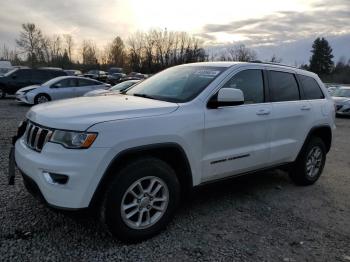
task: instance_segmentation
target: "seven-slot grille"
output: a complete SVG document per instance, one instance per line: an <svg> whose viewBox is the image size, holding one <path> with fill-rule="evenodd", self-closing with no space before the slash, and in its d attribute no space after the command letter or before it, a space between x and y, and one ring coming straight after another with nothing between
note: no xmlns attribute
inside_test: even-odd
<svg viewBox="0 0 350 262"><path fill-rule="evenodd" d="M52 134L52 130L39 126L31 122L28 122L28 123L24 139L27 146L32 149L39 152L41 151L43 147L49 140Z"/></svg>

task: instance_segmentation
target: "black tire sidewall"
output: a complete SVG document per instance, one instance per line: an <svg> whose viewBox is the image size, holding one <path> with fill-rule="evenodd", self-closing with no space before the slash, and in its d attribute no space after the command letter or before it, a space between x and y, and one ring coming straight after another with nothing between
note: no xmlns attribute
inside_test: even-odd
<svg viewBox="0 0 350 262"><path fill-rule="evenodd" d="M43 96L47 98L49 103L50 100L51 102L51 99L48 95L44 94L38 94L36 97L35 95L34 102L35 105L39 104L38 101L39 97L42 97Z"/></svg>
<svg viewBox="0 0 350 262"><path fill-rule="evenodd" d="M309 185L313 184L318 180L322 173L325 165L326 159L326 148L324 143L321 138L316 137L312 137L309 142L298 159L296 163L296 167L293 171L291 175L291 177L295 183L302 185ZM317 175L313 177L311 177L307 174L306 163L309 152L316 146L320 148L322 152L322 161L320 169Z"/></svg>
<svg viewBox="0 0 350 262"><path fill-rule="evenodd" d="M110 232L118 238L124 241L131 242L140 241L149 238L158 233L165 228L168 223L172 218L175 212L179 200L180 188L178 180L174 171L164 162L160 160L149 158L136 161L122 169L112 183L106 195L103 213L106 225ZM121 216L120 206L125 192L133 182L141 178L148 176L156 176L163 180L167 185L169 192L169 202L166 211L158 222L154 225L148 228L139 230L131 228L125 224Z"/></svg>

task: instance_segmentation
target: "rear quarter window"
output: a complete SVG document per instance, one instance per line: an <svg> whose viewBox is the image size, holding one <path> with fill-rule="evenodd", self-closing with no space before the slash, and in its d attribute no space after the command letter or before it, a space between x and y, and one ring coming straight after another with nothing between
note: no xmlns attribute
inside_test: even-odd
<svg viewBox="0 0 350 262"><path fill-rule="evenodd" d="M320 87L315 79L311 77L302 75L298 75L298 77L301 87L303 90L302 98L307 100L318 99L323 99L324 97L324 95Z"/></svg>

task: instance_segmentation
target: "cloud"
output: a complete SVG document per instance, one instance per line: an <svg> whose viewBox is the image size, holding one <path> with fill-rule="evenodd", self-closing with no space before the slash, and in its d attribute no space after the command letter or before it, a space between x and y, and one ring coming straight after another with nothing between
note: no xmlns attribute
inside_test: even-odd
<svg viewBox="0 0 350 262"><path fill-rule="evenodd" d="M54 1L32 0L17 0L15 4L8 2L1 4L0 28L0 36L1 42L14 42L14 40L19 34L22 23L30 22L34 23L41 28L44 33L50 35L55 34L70 33L79 41L83 39L89 39L98 40L99 44L111 40L114 36L119 35L126 36L133 26L132 24L133 20L128 6L125 2L111 0L97 1L64 0Z"/></svg>
<svg viewBox="0 0 350 262"><path fill-rule="evenodd" d="M276 45L286 42L295 41L311 37L324 35L328 36L343 35L350 34L350 25L349 21L350 15L350 7L349 0L339 0L329 1L327 0L314 3L309 11L302 12L294 11L282 11L278 12L258 18L252 18L239 20L224 24L207 24L203 26L201 34L204 40L212 43L216 41L212 38L219 34L236 35L244 37L243 43L253 46L265 45L269 44Z"/></svg>

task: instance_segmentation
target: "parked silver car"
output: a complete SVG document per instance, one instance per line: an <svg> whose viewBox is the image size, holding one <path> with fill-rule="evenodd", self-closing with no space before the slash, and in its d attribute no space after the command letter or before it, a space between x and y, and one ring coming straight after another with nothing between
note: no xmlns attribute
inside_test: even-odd
<svg viewBox="0 0 350 262"><path fill-rule="evenodd" d="M334 101L336 108L336 114L339 115L350 116L350 87L343 86L333 92L332 97L332 98Z"/></svg>
<svg viewBox="0 0 350 262"><path fill-rule="evenodd" d="M87 78L82 77L66 76L62 76L50 80L46 82L41 85L34 85L19 89L16 93L16 99L17 101L29 104L38 104L47 102L53 100L77 97L82 96L86 93L94 90L101 89L109 89L111 85L103 83L99 81Z"/></svg>
<svg viewBox="0 0 350 262"><path fill-rule="evenodd" d="M92 96L105 95L109 95L119 93L124 91L127 89L128 89L137 83L141 81L142 80L129 80L118 84L108 89L101 89L95 90L85 93L84 97L85 96Z"/></svg>

